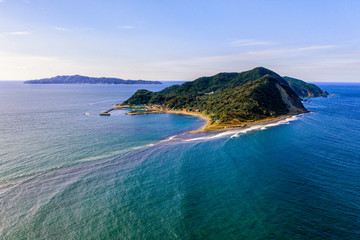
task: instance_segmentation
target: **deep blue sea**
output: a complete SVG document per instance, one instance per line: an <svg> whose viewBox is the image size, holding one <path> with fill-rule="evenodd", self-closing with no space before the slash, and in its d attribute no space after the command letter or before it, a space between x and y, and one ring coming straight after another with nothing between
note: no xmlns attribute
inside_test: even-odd
<svg viewBox="0 0 360 240"><path fill-rule="evenodd" d="M312 112L269 126L261 126L254 130L222 133L191 135L185 132L198 128L203 124L203 120L188 116L161 114L129 116L122 110L112 112L111 117L102 117L98 114L125 100L141 87L156 91L172 84L168 82L163 85L26 85L19 82L0 82L0 239L205 239L291 239L360 239L360 84L320 83L319 86L333 95L327 98L312 98L304 104Z"/></svg>

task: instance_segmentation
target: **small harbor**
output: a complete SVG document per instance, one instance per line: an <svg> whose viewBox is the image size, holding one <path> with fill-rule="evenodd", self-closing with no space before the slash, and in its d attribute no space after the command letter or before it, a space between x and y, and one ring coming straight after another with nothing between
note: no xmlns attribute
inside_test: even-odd
<svg viewBox="0 0 360 240"><path fill-rule="evenodd" d="M109 113L114 110L118 110L125 109L129 108L131 106L123 105L125 106L116 105L116 106L106 111L99 114L101 116L108 116L112 115Z"/></svg>

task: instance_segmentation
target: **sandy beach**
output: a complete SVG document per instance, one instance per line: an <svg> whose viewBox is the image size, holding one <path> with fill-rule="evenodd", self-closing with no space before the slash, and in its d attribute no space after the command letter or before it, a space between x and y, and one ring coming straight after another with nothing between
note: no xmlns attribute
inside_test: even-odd
<svg viewBox="0 0 360 240"><path fill-rule="evenodd" d="M196 112L174 111L165 111L164 113L174 114L181 115L186 115L198 117L206 121L204 123L201 128L195 130L189 131L189 133L194 134L200 133L203 132L221 132L234 130L239 129L244 129L259 125L264 125L278 122L299 114L291 114L291 113L284 115L272 118L268 118L256 121L243 123L243 125L239 126L230 126L232 125L226 126L212 126L211 123L211 118L208 116L204 114Z"/></svg>
<svg viewBox="0 0 360 240"><path fill-rule="evenodd" d="M250 121L241 123L237 125L221 125L211 124L211 118L203 113L196 112L182 111L177 111L170 110L166 111L144 112L128 112L125 114L132 115L153 114L158 113L156 114L162 113L192 116L200 118L205 121L201 128L194 130L188 132L194 134L205 132L211 133L212 132L221 132L234 130L241 129L246 129L255 126L260 125L264 125L278 122L297 115L301 114L303 113L290 113L276 117L271 117L255 121ZM111 109L114 110L116 109Z"/></svg>
<svg viewBox="0 0 360 240"><path fill-rule="evenodd" d="M198 117L204 120L205 120L205 122L202 127L196 130L193 130L188 133L190 133L194 134L202 132L206 132L208 127L209 127L211 122L211 118L208 116L204 114L196 112L177 111L176 111L165 111L164 113L174 114L179 115L185 115Z"/></svg>
<svg viewBox="0 0 360 240"><path fill-rule="evenodd" d="M289 114L283 115L276 117L270 118L266 118L261 120L250 122L246 122L241 126L221 126L212 128L211 126L205 131L208 132L220 132L239 129L244 129L259 125L264 125L278 122L294 116L302 114L303 113L298 113L296 114Z"/></svg>

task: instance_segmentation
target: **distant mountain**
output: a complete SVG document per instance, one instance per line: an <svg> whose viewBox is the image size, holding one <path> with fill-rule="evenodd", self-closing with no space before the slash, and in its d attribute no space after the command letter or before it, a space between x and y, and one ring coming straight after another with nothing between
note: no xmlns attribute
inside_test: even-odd
<svg viewBox="0 0 360 240"><path fill-rule="evenodd" d="M211 128L240 125L247 122L276 117L281 115L292 114L296 114L308 112L303 105L300 98L283 78L276 73L263 67L259 67L249 71L238 73L220 73L214 76L208 77L202 77L190 82L183 83L182 85L174 85L157 92L153 92L146 90L139 90L121 105L160 105L165 109L171 110L185 109L189 111L203 113L211 118Z"/></svg>
<svg viewBox="0 0 360 240"><path fill-rule="evenodd" d="M125 80L117 78L107 78L103 77L99 78L83 76L79 75L72 75L70 76L58 76L50 78L46 78L42 79L25 81L24 83L27 84L162 84L161 82L157 81L134 80Z"/></svg>
<svg viewBox="0 0 360 240"><path fill-rule="evenodd" d="M321 90L319 87L314 84L308 83L301 80L285 76L283 79L286 80L289 85L295 92L298 96L302 98L317 97L325 97L329 95L326 91Z"/></svg>

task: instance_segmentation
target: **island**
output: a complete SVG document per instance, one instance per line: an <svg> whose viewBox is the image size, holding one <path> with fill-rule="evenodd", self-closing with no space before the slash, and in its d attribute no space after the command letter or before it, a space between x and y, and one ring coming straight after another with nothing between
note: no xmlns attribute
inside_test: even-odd
<svg viewBox="0 0 360 240"><path fill-rule="evenodd" d="M50 78L47 78L35 80L30 80L23 82L26 84L162 84L161 82L157 81L135 80L126 80L118 78L114 78L100 77L101 78L83 76L79 75L65 75L63 76L58 76Z"/></svg>
<svg viewBox="0 0 360 240"><path fill-rule="evenodd" d="M201 117L206 120L206 124L200 131L221 131L236 128L248 127L250 125L267 123L281 120L290 116L310 112L302 105L302 100L288 82L288 81L276 73L263 67L258 67L251 70L239 73L221 73L208 77L202 77L190 82L186 82L181 85L174 85L166 88L158 92L153 92L143 89L136 91L129 99L118 105L114 109L128 108L130 110L127 114L133 115L155 113L167 113L193 115ZM312 90L311 85L303 81L299 80L298 85L307 89L310 93Z"/></svg>

